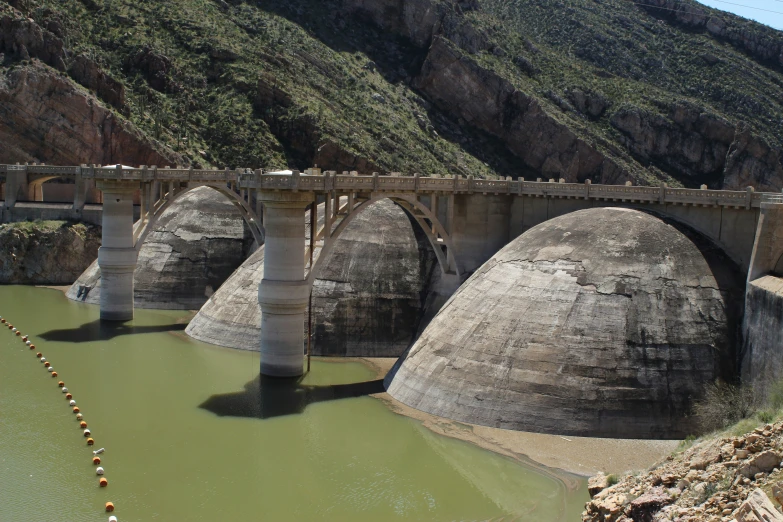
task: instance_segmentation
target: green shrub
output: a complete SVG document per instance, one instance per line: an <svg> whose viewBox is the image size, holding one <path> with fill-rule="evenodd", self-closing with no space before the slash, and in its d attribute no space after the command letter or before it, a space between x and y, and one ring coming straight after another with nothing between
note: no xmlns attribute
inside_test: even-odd
<svg viewBox="0 0 783 522"><path fill-rule="evenodd" d="M744 419L751 417L756 411L758 407L757 397L752 386L731 384L721 381L717 381L706 386L703 398L694 404L694 411L701 429L706 432L724 429Z"/></svg>

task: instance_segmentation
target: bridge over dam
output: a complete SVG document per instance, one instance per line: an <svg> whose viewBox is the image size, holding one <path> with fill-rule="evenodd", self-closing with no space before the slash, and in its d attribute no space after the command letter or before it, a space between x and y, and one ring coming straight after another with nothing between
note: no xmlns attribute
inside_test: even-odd
<svg viewBox="0 0 783 522"><path fill-rule="evenodd" d="M513 239L534 226L571 212L596 207L624 207L644 210L681 223L707 239L733 260L748 282L783 270L783 195L757 192L751 186L743 191L674 188L662 184L658 186L606 185L549 180L475 179L471 177L412 176L325 172L315 168L303 172L277 173L246 169L215 170L147 167L101 166L0 165L0 180L3 184L3 210L9 214L35 183L60 177L75 181L73 212L84 208L87 187L94 187L103 193L102 244L98 258L102 276L100 308L101 319L122 321L133 318L133 275L140 246L162 213L177 199L194 188L205 186L223 193L238 208L259 244L265 243L264 271L257 296L261 310L261 374L276 376L296 376L302 374L305 334L302 325L314 279L337 239L354 217L378 200L390 199L404 209L425 233L439 262L443 282L455 290L467 277ZM309 215L315 234L307 241L303 215ZM315 206L324 205L324 220L317 224ZM134 219L134 196L140 204L140 218Z"/></svg>

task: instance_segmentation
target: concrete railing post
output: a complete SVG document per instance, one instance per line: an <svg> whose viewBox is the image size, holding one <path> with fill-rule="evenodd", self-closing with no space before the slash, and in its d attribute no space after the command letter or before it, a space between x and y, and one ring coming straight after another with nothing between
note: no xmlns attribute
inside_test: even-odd
<svg viewBox="0 0 783 522"><path fill-rule="evenodd" d="M310 287L304 276L305 264L305 223L303 215L305 209L313 200L313 194L306 192L269 192L263 191L258 194L264 204L266 232L263 277L259 285L258 298L262 313L261 320L260 351L261 355L260 372L264 375L278 377L295 377L303 374L304 352L304 315L308 302Z"/></svg>
<svg viewBox="0 0 783 522"><path fill-rule="evenodd" d="M134 247L133 226L133 195L139 188L139 183L108 180L99 182L99 188L103 193L102 243L98 253L98 262L101 272L100 318L103 320L124 321L132 319L134 314L134 292L133 277L137 259L137 253Z"/></svg>

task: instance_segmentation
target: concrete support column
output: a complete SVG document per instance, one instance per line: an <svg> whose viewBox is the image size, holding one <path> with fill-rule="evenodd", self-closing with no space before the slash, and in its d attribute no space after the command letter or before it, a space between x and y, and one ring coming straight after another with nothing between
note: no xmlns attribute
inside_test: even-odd
<svg viewBox="0 0 783 522"><path fill-rule="evenodd" d="M133 232L133 195L139 188L139 183L110 181L99 182L99 188L103 191L102 244L98 253L98 262L101 272L100 316L101 320L124 321L132 319L134 314L134 296L133 277L137 259L137 253L134 247Z"/></svg>
<svg viewBox="0 0 783 522"><path fill-rule="evenodd" d="M74 194L73 209L77 212L81 212L85 206L87 194L87 185L86 181L82 176L80 169L75 176L75 187Z"/></svg>
<svg viewBox="0 0 783 522"><path fill-rule="evenodd" d="M758 221L755 239L749 268L747 281L751 282L764 275L783 270L783 266L776 268L783 255L783 201L775 202L762 202L760 215Z"/></svg>
<svg viewBox="0 0 783 522"><path fill-rule="evenodd" d="M14 166L10 166L6 174L5 197L5 206L6 210L11 210L15 205L18 199L18 194L21 187L26 186L27 178L26 166L18 165Z"/></svg>
<svg viewBox="0 0 783 522"><path fill-rule="evenodd" d="M258 298L262 311L260 345L261 361L260 372L264 375L278 377L295 377L303 374L304 352L304 315L308 302L310 287L304 277L306 240L304 213L306 206L314 200L313 193L291 192L260 192L259 196L264 203L266 231L263 278L259 286Z"/></svg>

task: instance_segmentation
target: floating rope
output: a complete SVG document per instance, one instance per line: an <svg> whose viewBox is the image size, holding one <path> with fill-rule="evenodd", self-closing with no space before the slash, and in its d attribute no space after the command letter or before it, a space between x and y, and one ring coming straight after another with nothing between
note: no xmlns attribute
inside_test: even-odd
<svg viewBox="0 0 783 522"><path fill-rule="evenodd" d="M79 422L79 426L82 430L88 446L93 446L95 442L91 435L91 431L87 428L87 424L83 419L84 417L68 389L65 385L64 381L60 380L57 384L59 389L64 393L69 405ZM104 452L106 448L101 448L93 452L92 463L97 466L96 473L99 477L99 486L103 488L108 485L108 479L103 476L105 472L104 468L100 466L101 460L97 455ZM21 331L15 327L0 315L0 324L4 324L31 350L35 350L36 346L32 342L27 335L23 335ZM53 368L51 362L46 359L41 352L36 352L36 356L51 375L53 377L57 377L58 373ZM113 512L115 509L113 502L106 502L105 507L105 512ZM109 516L109 522L118 522L117 516Z"/></svg>

